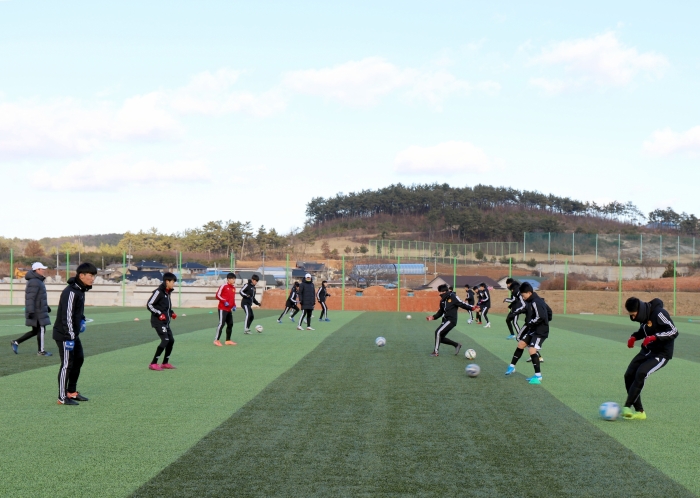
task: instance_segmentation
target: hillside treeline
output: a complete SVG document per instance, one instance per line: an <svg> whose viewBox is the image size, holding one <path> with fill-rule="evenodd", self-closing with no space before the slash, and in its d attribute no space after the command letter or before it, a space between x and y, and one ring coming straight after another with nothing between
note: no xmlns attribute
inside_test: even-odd
<svg viewBox="0 0 700 498"><path fill-rule="evenodd" d="M399 184L376 190L367 190L345 194L341 193L329 198L314 197L308 204L306 212L309 222L319 228L328 223L335 225L338 220L348 221L380 217L416 217L429 223L422 223L427 229L448 230L452 235L455 231L461 240L479 240L496 237L501 239L510 237L519 238L526 231L559 231L571 229L571 225L580 226L578 219L611 222L606 224L592 223L591 229L604 232L606 228L615 231L636 231L650 221L659 229L677 230L685 234L694 235L698 232L698 220L695 216L684 213L678 214L670 208L663 210L658 209L646 216L631 202L623 203L615 201L602 205L596 203L532 191L482 185L471 187L452 187L447 184L428 184L407 186Z"/></svg>

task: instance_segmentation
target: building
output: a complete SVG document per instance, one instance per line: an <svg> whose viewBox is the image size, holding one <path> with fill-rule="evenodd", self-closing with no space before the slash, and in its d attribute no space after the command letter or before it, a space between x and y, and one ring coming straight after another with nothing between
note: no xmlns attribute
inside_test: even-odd
<svg viewBox="0 0 700 498"><path fill-rule="evenodd" d="M181 266L183 273L196 274L203 273L207 271L207 267L202 264L194 262L185 262Z"/></svg>
<svg viewBox="0 0 700 498"><path fill-rule="evenodd" d="M160 271L164 272L168 271L168 266L162 263L154 261L146 261L142 260L141 262L134 263L134 265L138 271Z"/></svg>

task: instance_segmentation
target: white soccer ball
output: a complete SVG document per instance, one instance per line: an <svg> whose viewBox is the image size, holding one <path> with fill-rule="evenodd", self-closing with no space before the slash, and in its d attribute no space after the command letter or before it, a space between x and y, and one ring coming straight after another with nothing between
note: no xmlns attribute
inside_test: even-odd
<svg viewBox="0 0 700 498"><path fill-rule="evenodd" d="M480 367L476 364L468 364L465 370L468 376L471 377L475 377L479 375L480 371Z"/></svg>
<svg viewBox="0 0 700 498"><path fill-rule="evenodd" d="M411 319L412 319L411 315L410 314L406 316L406 319L410 320Z"/></svg>
<svg viewBox="0 0 700 498"><path fill-rule="evenodd" d="M255 328L256 331L260 333L260 332L264 332L262 331L264 330L262 325L257 325Z"/></svg>
<svg viewBox="0 0 700 498"><path fill-rule="evenodd" d="M140 321L138 317L133 320L135 321Z"/></svg>
<svg viewBox="0 0 700 498"><path fill-rule="evenodd" d="M385 346L386 342L386 339L383 337L377 337L375 341L376 346L381 347Z"/></svg>
<svg viewBox="0 0 700 498"><path fill-rule="evenodd" d="M601 404L599 408L599 413L601 417L605 420L610 421L615 421L618 417L620 413L620 407L617 403L613 402L606 402Z"/></svg>
<svg viewBox="0 0 700 498"><path fill-rule="evenodd" d="M468 360L472 360L475 359L476 355L476 351L472 349L467 349L465 352L465 356Z"/></svg>

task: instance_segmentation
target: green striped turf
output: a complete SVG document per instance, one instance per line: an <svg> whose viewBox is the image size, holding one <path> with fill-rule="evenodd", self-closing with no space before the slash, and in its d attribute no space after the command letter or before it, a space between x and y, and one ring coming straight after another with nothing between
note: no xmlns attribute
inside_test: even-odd
<svg viewBox="0 0 700 498"><path fill-rule="evenodd" d="M170 496L306 496L475 496L664 496L685 497L693 494L601 429L602 424L573 410L545 388L527 385L521 375L504 378L505 360L456 331L452 337L478 349L482 374L473 380L464 375L465 358L446 346L438 359L430 357L434 325L417 319L409 322L400 314L366 313L340 329L177 460L134 493L135 497ZM571 388L586 381L586 375L578 371L574 357L572 366L552 364L552 378L560 368L576 371L580 377ZM470 336L495 337L495 331L469 330ZM382 334L388 339L386 348L374 347L374 338ZM636 427L618 422L616 427L630 432ZM568 334L573 346L580 334ZM613 381L606 377L605 395Z"/></svg>
<svg viewBox="0 0 700 498"><path fill-rule="evenodd" d="M148 343L157 339L157 335L150 324L150 314L145 310L140 308L124 311L120 308L111 308L93 309L87 308L86 318L93 318L94 322L87 324L87 331L81 335L85 356L92 356L122 348ZM20 336L28 329L20 329L12 337L8 337L4 345L0 348L0 377L15 374L36 368L52 365L57 369L60 362L56 344L52 337L52 330L50 326L45 335L45 349L54 353L52 357L36 356L37 343L34 337L21 344L17 356L11 349L10 340ZM197 330L210 329L211 342L214 338L214 332L218 322L217 315L195 309L182 309L177 311L188 316L179 316L172 324L171 328L175 336ZM234 320L234 333L238 336L242 335L244 314L236 312ZM255 310L256 317L263 318L277 316L279 312L272 310ZM141 321L133 322L134 317L139 317Z"/></svg>
<svg viewBox="0 0 700 498"><path fill-rule="evenodd" d="M239 346L213 347L213 328L210 322L205 330L177 335L172 361L179 369L172 371L155 372L146 369L158 341L121 348L86 357L78 389L91 399L77 407L55 405L57 366L38 368L0 378L0 396L4 400L0 416L0 461L2 465L0 497L51 497L60 496L87 497L126 496L174 460L261 391L267 385L319 344L325 337L357 314L347 313L321 325L313 332L298 332L291 323L277 324L272 316L258 320L265 328L264 333L245 336L239 332L235 338ZM134 328L134 322L124 323L124 329Z"/></svg>
<svg viewBox="0 0 700 498"><path fill-rule="evenodd" d="M606 324L597 319L592 321L582 317L570 319L557 315L554 319L549 337L542 348L542 354L545 359L542 368L544 378L542 386L524 386L549 392L584 419L620 442L648 462L695 493L700 496L697 463L700 459L700 428L697 423L698 405L694 380L700 378L700 364L694 360L678 358L679 353L687 352L689 339L681 327L674 359L647 380L642 397L648 416L647 421L626 421L606 422L598 417L597 408L604 401L614 401L622 405L626 397L623 375L631 359L640 348L628 349L624 340L608 340ZM503 360L503 371L510 360L516 346L515 341L504 340L508 331L502 318L494 319L492 329L460 325L478 344L477 350L486 349ZM524 382L521 374L532 375L532 366L523 359L517 365L518 372L513 380ZM621 324L611 323L611 334L622 334L622 330L615 331ZM625 325L629 337L629 325Z"/></svg>

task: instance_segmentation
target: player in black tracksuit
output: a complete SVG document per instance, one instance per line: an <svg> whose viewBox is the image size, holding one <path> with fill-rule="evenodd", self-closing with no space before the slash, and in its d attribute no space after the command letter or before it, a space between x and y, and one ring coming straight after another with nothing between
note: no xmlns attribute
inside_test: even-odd
<svg viewBox="0 0 700 498"><path fill-rule="evenodd" d="M663 302L657 298L647 303L632 296L626 301L625 306L631 320L640 323L640 328L628 340L628 347L633 348L636 340L642 340L641 350L631 361L624 376L626 388L628 395L622 412L623 418L642 420L646 419L646 414L643 408L640 395L646 380L651 374L666 366L673 356L674 342L678 336L678 332L669 314L663 307ZM636 413L631 410L631 405L635 407Z"/></svg>
<svg viewBox="0 0 700 498"><path fill-rule="evenodd" d="M91 289L98 268L89 263L83 263L76 269L76 277L69 279L67 287L62 291L57 312L57 318L53 330L53 338L58 346L61 362L58 378L59 391L58 404L71 405L78 405L78 401L89 401L77 391L77 384L84 358L83 349L79 334L85 331L85 321L84 311L85 293Z"/></svg>
<svg viewBox="0 0 700 498"><path fill-rule="evenodd" d="M319 319L319 321L324 321L329 322L330 320L328 317L328 309L326 303L327 297L331 297L331 294L327 293L326 286L327 281L323 280L321 286L316 294L316 298L319 304L321 305L322 309Z"/></svg>
<svg viewBox="0 0 700 498"><path fill-rule="evenodd" d="M310 326L311 320L311 316L314 309L316 300L315 287L312 281L311 275L307 273L305 276L304 281L300 284L299 293L299 298L302 311L303 310L296 330L303 330L302 324L306 319L307 330L315 330Z"/></svg>
<svg viewBox="0 0 700 498"><path fill-rule="evenodd" d="M149 369L159 371L166 369L175 369L175 367L168 362L174 345L174 338L170 326L171 319L174 320L178 316L172 311L171 294L178 278L173 274L168 272L163 275L163 282L152 294L147 303L147 308L151 313L151 325L155 330L161 341L149 366ZM162 352L166 352L161 365L157 364Z"/></svg>
<svg viewBox="0 0 700 498"><path fill-rule="evenodd" d="M481 315L486 322L485 328L490 328L490 323L489 319L487 315L489 310L491 306L490 294L487 287L486 283L482 283L479 285L479 289L478 293L479 297L478 306L481 310Z"/></svg>
<svg viewBox="0 0 700 498"><path fill-rule="evenodd" d="M467 284L466 286L465 284L466 294L466 301L468 305L473 306L474 306L475 302L475 293L473 289ZM468 311L470 317L467 323L470 324L472 323L474 318L472 309Z"/></svg>
<svg viewBox="0 0 700 498"><path fill-rule="evenodd" d="M476 299L479 299L479 290L478 286L473 286L472 290ZM481 313L480 311L476 311L476 322L477 324L481 324Z"/></svg>
<svg viewBox="0 0 700 498"><path fill-rule="evenodd" d="M506 318L506 323L510 332L510 336L506 339L514 339L519 335L520 329L518 322L519 315L525 311L526 305L525 301L522 297L520 291L520 283L510 277L506 281L507 286L511 293L511 297L503 300L509 304L509 312Z"/></svg>
<svg viewBox="0 0 700 498"><path fill-rule="evenodd" d="M289 311L294 310L290 318L294 322L294 318L299 311L298 302L298 295L299 283L295 282L292 287L288 296L288 298L285 304L285 308L284 310L278 319L278 323L282 323L282 319Z"/></svg>
<svg viewBox="0 0 700 498"><path fill-rule="evenodd" d="M524 325L520 330L518 338L518 343L510 364L506 371L506 375L512 375L515 371L515 366L522 355L525 348L528 347L535 374L533 377L527 379L530 384L541 384L542 377L540 369L540 363L538 352L544 342L548 338L549 330L549 324L552 314L551 310L541 297L534 292L532 286L526 282L520 286L521 295L526 303L526 321Z"/></svg>
<svg viewBox="0 0 700 498"><path fill-rule="evenodd" d="M254 314L252 308L253 304L260 306L260 303L255 299L256 291L256 286L259 280L258 275L254 274L242 288L239 293L242 297L241 305L244 310L246 315L246 319L244 327L244 334L250 334L250 328L254 318Z"/></svg>
<svg viewBox="0 0 700 498"><path fill-rule="evenodd" d="M475 307L465 303L458 298L454 292L451 292L446 284L442 284L437 288L441 295L440 308L434 315L426 317L427 321L432 321L442 317L442 322L439 327L435 330L435 337L434 350L430 356L439 356L439 344L444 343L455 347L455 355L459 353L462 345L451 340L446 337L449 332L456 326L458 317L458 309L461 308L467 310L475 309Z"/></svg>

